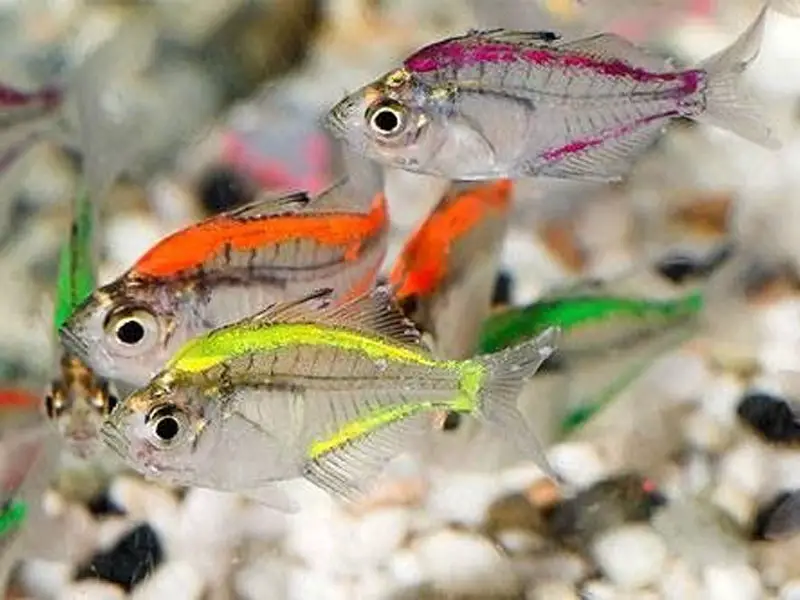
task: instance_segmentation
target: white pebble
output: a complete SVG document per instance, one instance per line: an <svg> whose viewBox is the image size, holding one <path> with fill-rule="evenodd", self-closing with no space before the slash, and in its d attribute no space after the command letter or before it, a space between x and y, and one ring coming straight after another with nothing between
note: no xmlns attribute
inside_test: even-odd
<svg viewBox="0 0 800 600"><path fill-rule="evenodd" d="M800 600L800 580L793 580L786 583L781 589L779 595L779 600Z"/></svg>
<svg viewBox="0 0 800 600"><path fill-rule="evenodd" d="M352 571L353 567L345 550L348 546L351 528L348 518L339 511L332 508L307 512L302 519L292 520L285 544L287 552L305 561L310 568L325 573L348 573Z"/></svg>
<svg viewBox="0 0 800 600"><path fill-rule="evenodd" d="M526 600L578 600L579 598L573 585L559 581L546 581L538 584L526 593Z"/></svg>
<svg viewBox="0 0 800 600"><path fill-rule="evenodd" d="M511 594L519 593L519 582L508 559L500 553L496 547L487 540L474 535L445 530L416 541L412 548L418 558L426 579L441 593L485 596Z"/></svg>
<svg viewBox="0 0 800 600"><path fill-rule="evenodd" d="M243 600L270 600L274 598L287 598L288 584L288 578L292 576L288 565L282 561L262 556L237 571L234 577L234 586L237 597Z"/></svg>
<svg viewBox="0 0 800 600"><path fill-rule="evenodd" d="M137 478L125 476L117 478L111 485L109 489L109 495L112 501L126 511L131 520L145 520L165 539L169 538L179 520L179 504L177 498L169 491L155 484L151 484Z"/></svg>
<svg viewBox="0 0 800 600"><path fill-rule="evenodd" d="M411 588L419 586L424 583L426 574L419 557L410 549L405 549L395 553L390 559L387 566L387 570L399 584Z"/></svg>
<svg viewBox="0 0 800 600"><path fill-rule="evenodd" d="M701 410L696 410L689 416L684 424L684 436L688 444L697 449L712 453L720 453L726 448L731 438L731 429L723 426L719 421L713 418L707 413Z"/></svg>
<svg viewBox="0 0 800 600"><path fill-rule="evenodd" d="M477 526L482 523L489 507L497 498L502 490L498 478L489 473L452 473L445 477L437 477L432 480L426 502L426 510L434 517L444 522L457 523L469 526Z"/></svg>
<svg viewBox="0 0 800 600"><path fill-rule="evenodd" d="M529 554L541 549L547 544L546 540L540 536L528 531L517 529L507 529L497 533L495 536L498 542L507 553L514 555Z"/></svg>
<svg viewBox="0 0 800 600"><path fill-rule="evenodd" d="M32 559L21 563L17 578L24 592L34 598L56 598L60 590L66 589L73 574L72 566L62 563Z"/></svg>
<svg viewBox="0 0 800 600"><path fill-rule="evenodd" d="M159 600L163 598L180 598L184 600L199 600L203 595L205 584L203 578L192 565L181 561L169 561L157 568L154 573L138 586L132 595L132 600Z"/></svg>
<svg viewBox="0 0 800 600"><path fill-rule="evenodd" d="M580 487L587 487L605 478L609 475L608 469L601 459L593 446L585 442L570 442L552 446L546 453L551 466L567 483Z"/></svg>
<svg viewBox="0 0 800 600"><path fill-rule="evenodd" d="M662 538L646 525L629 525L603 533L593 544L593 555L600 568L615 585L627 589L634 589L644 587L658 580L662 573L667 556L666 548Z"/></svg>
<svg viewBox="0 0 800 600"><path fill-rule="evenodd" d="M705 599L710 600L760 600L763 596L762 586L758 573L747 564L728 566L710 566L704 569L703 576L705 587Z"/></svg>
<svg viewBox="0 0 800 600"><path fill-rule="evenodd" d="M711 503L721 509L733 519L738 525L744 529L751 523L757 509L757 505L752 496L732 484L722 483L715 488L711 498Z"/></svg>
<svg viewBox="0 0 800 600"><path fill-rule="evenodd" d="M763 487L766 468L766 456L762 446L751 441L747 441L730 450L723 458L719 467L721 481L735 486L751 496L757 496Z"/></svg>
<svg viewBox="0 0 800 600"><path fill-rule="evenodd" d="M57 596L58 600L125 600L127 596L120 587L112 584L95 580L88 580L70 584L63 589L61 593Z"/></svg>
<svg viewBox="0 0 800 600"><path fill-rule="evenodd" d="M663 600L703 600L703 587L698 578L689 566L683 560L677 559L669 562L663 575L660 582L660 593Z"/></svg>
<svg viewBox="0 0 800 600"><path fill-rule="evenodd" d="M294 568L289 571L287 593L284 597L288 600L303 600L307 599L322 600L349 600L353 596L344 581L332 575L308 569ZM249 597L253 600L272 600L272 597L260 593Z"/></svg>
<svg viewBox="0 0 800 600"><path fill-rule="evenodd" d="M130 266L146 251L162 237L162 233L154 220L146 215L133 213L129 213L114 217L106 224L105 233L106 238L113 243L107 245L109 252L108 261L122 265Z"/></svg>
<svg viewBox="0 0 800 600"><path fill-rule="evenodd" d="M369 512L362 516L354 525L348 545L353 556L353 562L362 569L383 564L394 550L398 548L408 534L410 523L410 516L409 511L403 508L395 508L377 509Z"/></svg>
<svg viewBox="0 0 800 600"><path fill-rule="evenodd" d="M737 423L737 417L736 410L744 392L744 386L740 379L730 374L724 374L714 379L702 399L703 410L711 417L724 427L729 428L735 427Z"/></svg>

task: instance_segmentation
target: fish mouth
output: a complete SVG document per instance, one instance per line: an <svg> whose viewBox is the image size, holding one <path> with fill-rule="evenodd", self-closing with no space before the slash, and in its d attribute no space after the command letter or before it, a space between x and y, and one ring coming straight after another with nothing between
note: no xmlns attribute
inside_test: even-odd
<svg viewBox="0 0 800 600"><path fill-rule="evenodd" d="M88 344L70 329L63 326L59 331L60 338L66 350L70 353L76 356L84 362L88 363L89 353Z"/></svg>

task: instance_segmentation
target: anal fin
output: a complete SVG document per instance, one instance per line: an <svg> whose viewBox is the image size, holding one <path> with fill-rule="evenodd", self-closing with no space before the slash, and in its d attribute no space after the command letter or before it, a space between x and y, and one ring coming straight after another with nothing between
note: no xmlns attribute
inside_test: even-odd
<svg viewBox="0 0 800 600"><path fill-rule="evenodd" d="M303 467L303 476L311 482L332 494L348 501L355 501L367 494L372 486L372 482L380 473L389 461L413 446L413 442L431 429L430 416L423 411L403 419L382 426L352 441L331 449L307 461Z"/></svg>

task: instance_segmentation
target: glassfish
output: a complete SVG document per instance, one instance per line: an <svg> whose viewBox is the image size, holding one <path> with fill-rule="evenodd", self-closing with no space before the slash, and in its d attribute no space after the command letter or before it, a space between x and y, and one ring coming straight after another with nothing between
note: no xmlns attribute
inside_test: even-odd
<svg viewBox="0 0 800 600"><path fill-rule="evenodd" d="M758 55L767 13L766 4L754 21L731 46L692 69L676 70L669 60L653 54L614 34L603 34L566 42L557 33L544 31L476 30L426 46L407 58L401 66L351 94L334 106L326 118L328 129L352 149L384 165L446 178L472 180L536 176L604 181L620 179L628 173L634 160L661 135L663 127L674 118L683 117L723 127L768 148L781 146L739 88L741 75Z"/></svg>
<svg viewBox="0 0 800 600"><path fill-rule="evenodd" d="M11 573L17 562L27 550L37 546L35 533L32 528L45 518L41 500L50 478L57 454L57 446L52 443L54 437L49 427L44 423L39 409L40 398L20 389L0 389L0 507L0 594L5 590Z"/></svg>
<svg viewBox="0 0 800 600"><path fill-rule="evenodd" d="M488 315L504 237L507 229L513 185L509 180L476 184L454 184L424 222L409 239L391 269L389 280L394 289L395 296L406 314L420 330L431 335L436 356L449 359L465 359L474 355L480 327Z"/></svg>
<svg viewBox="0 0 800 600"><path fill-rule="evenodd" d="M102 429L105 441L133 467L144 473L189 485L239 491L257 489L277 481L302 477L345 499L356 497L392 457L416 446L432 427L430 415L444 410L471 414L512 441L523 455L544 461L538 444L515 407L522 386L553 351L558 331L552 328L535 339L497 354L461 361L438 360L425 347L412 323L403 317L385 286L338 306L330 306L331 290L322 290L295 301L273 305L258 314L188 342L147 386L129 396L113 413Z"/></svg>
<svg viewBox="0 0 800 600"><path fill-rule="evenodd" d="M65 346L79 356L101 375L137 386L144 385L183 343L198 335L243 318L276 301L294 298L321 287L332 287L336 301L372 288L385 253L388 228L387 204L383 193L375 194L367 213L352 210L360 202L345 179L313 199L303 192L281 197L269 196L229 212L219 214L170 235L151 248L124 275L93 293L72 315L60 331Z"/></svg>

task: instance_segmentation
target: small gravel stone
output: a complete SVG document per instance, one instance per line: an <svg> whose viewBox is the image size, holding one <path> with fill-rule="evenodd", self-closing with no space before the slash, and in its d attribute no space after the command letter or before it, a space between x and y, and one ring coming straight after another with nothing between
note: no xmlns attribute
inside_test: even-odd
<svg viewBox="0 0 800 600"><path fill-rule="evenodd" d="M600 568L613 583L624 589L635 589L645 587L657 581L662 574L667 556L666 546L660 536L648 526L638 525L629 525L604 533L594 541L592 553Z"/></svg>
<svg viewBox="0 0 800 600"><path fill-rule="evenodd" d="M659 585L659 590L663 600L703 600L704 589L700 581L693 571L683 560L677 559L673 559L667 564Z"/></svg>
<svg viewBox="0 0 800 600"><path fill-rule="evenodd" d="M58 600L123 600L127 598L126 594L119 586L103 582L86 581L70 584L57 595Z"/></svg>
<svg viewBox="0 0 800 600"><path fill-rule="evenodd" d="M141 524L124 537L113 547L107 551L96 553L88 563L78 568L75 579L79 580L96 578L118 584L128 593L152 573L163 561L163 551L158 537L153 529L147 524Z"/></svg>
<svg viewBox="0 0 800 600"><path fill-rule="evenodd" d="M416 541L412 548L423 570L425 580L429 581L437 592L449 594L476 595L480 597L505 596L513 596L520 592L520 584L508 559L501 554L488 540L475 535L445 530Z"/></svg>
<svg viewBox="0 0 800 600"><path fill-rule="evenodd" d="M591 444L580 442L571 442L557 445L549 449L547 455L552 468L567 482L578 487L586 487L608 476L608 470Z"/></svg>
<svg viewBox="0 0 800 600"><path fill-rule="evenodd" d="M559 581L545 581L536 585L526 593L525 600L580 600L573 585Z"/></svg>
<svg viewBox="0 0 800 600"><path fill-rule="evenodd" d="M705 588L705 597L709 600L760 600L763 596L763 588L758 574L751 566L744 565L718 566L710 566L704 569L703 576Z"/></svg>
<svg viewBox="0 0 800 600"><path fill-rule="evenodd" d="M800 600L800 580L792 580L783 585L780 591L778 596L778 600Z"/></svg>
<svg viewBox="0 0 800 600"><path fill-rule="evenodd" d="M132 600L159 600L163 598L181 598L181 600L198 600L203 596L204 586L203 578L191 564L178 561L172 561L164 564L160 567L138 587L133 591Z"/></svg>

